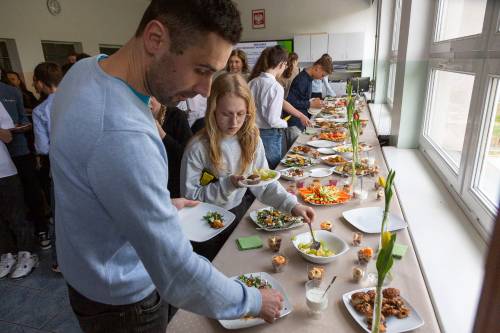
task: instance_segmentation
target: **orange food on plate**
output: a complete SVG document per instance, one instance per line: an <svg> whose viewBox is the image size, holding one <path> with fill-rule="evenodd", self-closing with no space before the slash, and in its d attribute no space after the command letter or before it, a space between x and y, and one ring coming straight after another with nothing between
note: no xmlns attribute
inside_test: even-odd
<svg viewBox="0 0 500 333"><path fill-rule="evenodd" d="M344 141L346 138L346 133L344 132L337 131L333 132L325 132L321 133L320 132L319 139L333 141Z"/></svg>
<svg viewBox="0 0 500 333"><path fill-rule="evenodd" d="M305 202L314 204L319 205L327 205L338 204L343 203L347 201L351 198L350 194L334 186L328 186L317 185L299 189L299 192Z"/></svg>

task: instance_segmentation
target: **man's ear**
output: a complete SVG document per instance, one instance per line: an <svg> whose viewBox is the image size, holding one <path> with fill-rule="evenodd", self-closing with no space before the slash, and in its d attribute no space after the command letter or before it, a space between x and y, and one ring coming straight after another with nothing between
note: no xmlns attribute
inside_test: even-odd
<svg viewBox="0 0 500 333"><path fill-rule="evenodd" d="M159 54L163 54L165 50L169 48L171 43L168 28L161 23L160 21L156 20L151 20L146 26L141 37L142 37L145 51L148 55L154 56Z"/></svg>

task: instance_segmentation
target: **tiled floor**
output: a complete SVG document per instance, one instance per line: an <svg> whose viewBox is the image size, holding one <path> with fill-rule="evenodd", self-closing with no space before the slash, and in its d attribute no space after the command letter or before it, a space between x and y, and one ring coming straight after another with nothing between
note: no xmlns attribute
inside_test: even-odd
<svg viewBox="0 0 500 333"><path fill-rule="evenodd" d="M52 263L51 250L39 252L40 264L28 277L18 280L14 280L7 278L0 280L0 333L39 333L48 332L81 333L78 323L70 307L65 283L61 275L51 271L50 267Z"/></svg>

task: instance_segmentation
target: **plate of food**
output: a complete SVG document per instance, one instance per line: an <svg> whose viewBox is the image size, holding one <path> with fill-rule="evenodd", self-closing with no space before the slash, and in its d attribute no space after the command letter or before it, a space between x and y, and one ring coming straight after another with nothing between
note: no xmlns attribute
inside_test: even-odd
<svg viewBox="0 0 500 333"><path fill-rule="evenodd" d="M274 278L266 272L256 272L254 273L248 273L233 277L232 278L238 280L247 286L260 289L265 288L270 288L279 291L283 296L283 306L281 310L279 318L281 318L289 314L293 311L293 306L281 284ZM226 329L239 329L248 328L266 323L263 319L250 316L246 316L240 319L230 320L219 320L220 324Z"/></svg>
<svg viewBox="0 0 500 333"><path fill-rule="evenodd" d="M304 156L299 154L287 154L285 158L281 160L282 164L288 167L308 167L312 165L317 164L317 162L309 157Z"/></svg>
<svg viewBox="0 0 500 333"><path fill-rule="evenodd" d="M320 156L319 152L315 149L308 146L300 145L298 145L291 148L291 152L298 154L301 154L315 158L317 158Z"/></svg>
<svg viewBox="0 0 500 333"><path fill-rule="evenodd" d="M204 242L216 236L234 222L235 216L233 213L223 208L210 204L201 202L194 207L186 207L178 211L180 225L189 240L196 242Z"/></svg>
<svg viewBox="0 0 500 333"><path fill-rule="evenodd" d="M334 186L317 185L313 185L306 187L302 188L298 190L304 202L309 203L313 205L325 206L326 205L335 205L344 203L350 199L351 195L341 189Z"/></svg>
<svg viewBox="0 0 500 333"><path fill-rule="evenodd" d="M267 185L279 179L281 175L278 171L267 169L255 169L253 173L237 183L243 187L258 187Z"/></svg>
<svg viewBox="0 0 500 333"><path fill-rule="evenodd" d="M292 168L288 168L280 170L281 176L283 179L295 181L305 179L309 177L310 177L310 172L306 171L301 168L297 167L290 167Z"/></svg>
<svg viewBox="0 0 500 333"><path fill-rule="evenodd" d="M382 304L383 304L382 314L385 320L381 323L380 332L393 333L405 332L413 330L424 325L424 321L412 305L404 298L400 294L400 290L396 288L385 288L382 290L383 296ZM342 297L343 302L348 311L353 318L362 328L366 332L371 333L371 319L373 315L373 311L375 298L375 288L364 288L346 293Z"/></svg>
<svg viewBox="0 0 500 333"><path fill-rule="evenodd" d="M365 207L363 208L359 208L346 211L342 213L343 217L351 224L358 229L366 233L380 233L381 229L381 225L383 214L383 207ZM406 228L407 224L402 218L392 213L391 212L388 218L387 229L389 231L394 231Z"/></svg>
<svg viewBox="0 0 500 333"><path fill-rule="evenodd" d="M272 231L285 230L303 226L303 218L299 217L295 217L289 214L280 211L271 207L267 207L262 209L252 211L249 215L251 219L257 226L263 230L268 231Z"/></svg>
<svg viewBox="0 0 500 333"><path fill-rule="evenodd" d="M340 165L351 162L342 156L340 155L330 155L326 156L323 156L320 158L322 162L330 166L335 166Z"/></svg>
<svg viewBox="0 0 500 333"><path fill-rule="evenodd" d="M341 255L347 252L349 248L346 242L329 231L321 230L314 230L315 239L322 244L318 250L311 249L312 239L310 232L306 232L292 237L292 242L295 248L303 258L311 262L319 264L325 264L333 261Z"/></svg>
<svg viewBox="0 0 500 333"><path fill-rule="evenodd" d="M334 142L327 140L312 140L308 142L307 141L307 145L317 148L330 148L335 146L336 145Z"/></svg>
<svg viewBox="0 0 500 333"><path fill-rule="evenodd" d="M363 163L363 162L355 166L357 176L374 176L378 174L379 170L378 166L374 165L370 166L366 163ZM343 163L345 164L340 164L333 167L332 170L335 173L344 176L351 176L352 174L352 163Z"/></svg>
<svg viewBox="0 0 500 333"><path fill-rule="evenodd" d="M318 139L321 140L326 140L336 142L342 142L346 140L346 137L347 135L345 131L326 131L328 132L323 132L319 134Z"/></svg>

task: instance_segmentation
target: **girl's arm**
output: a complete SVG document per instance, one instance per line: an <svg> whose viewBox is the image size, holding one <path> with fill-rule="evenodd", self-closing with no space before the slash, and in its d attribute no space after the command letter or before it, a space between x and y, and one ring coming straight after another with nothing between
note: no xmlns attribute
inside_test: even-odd
<svg viewBox="0 0 500 333"><path fill-rule="evenodd" d="M288 113L298 118L304 126L311 126L311 121L291 104L288 101L284 100L283 103L283 110Z"/></svg>
<svg viewBox="0 0 500 333"><path fill-rule="evenodd" d="M297 197L287 192L283 186L279 182L275 181L265 186L259 187L254 187L250 189L257 199L267 205L274 207L274 208L284 212L290 213L297 203ZM264 147L260 139L256 154L256 159L254 163L254 167L268 169L267 159L266 161Z"/></svg>

